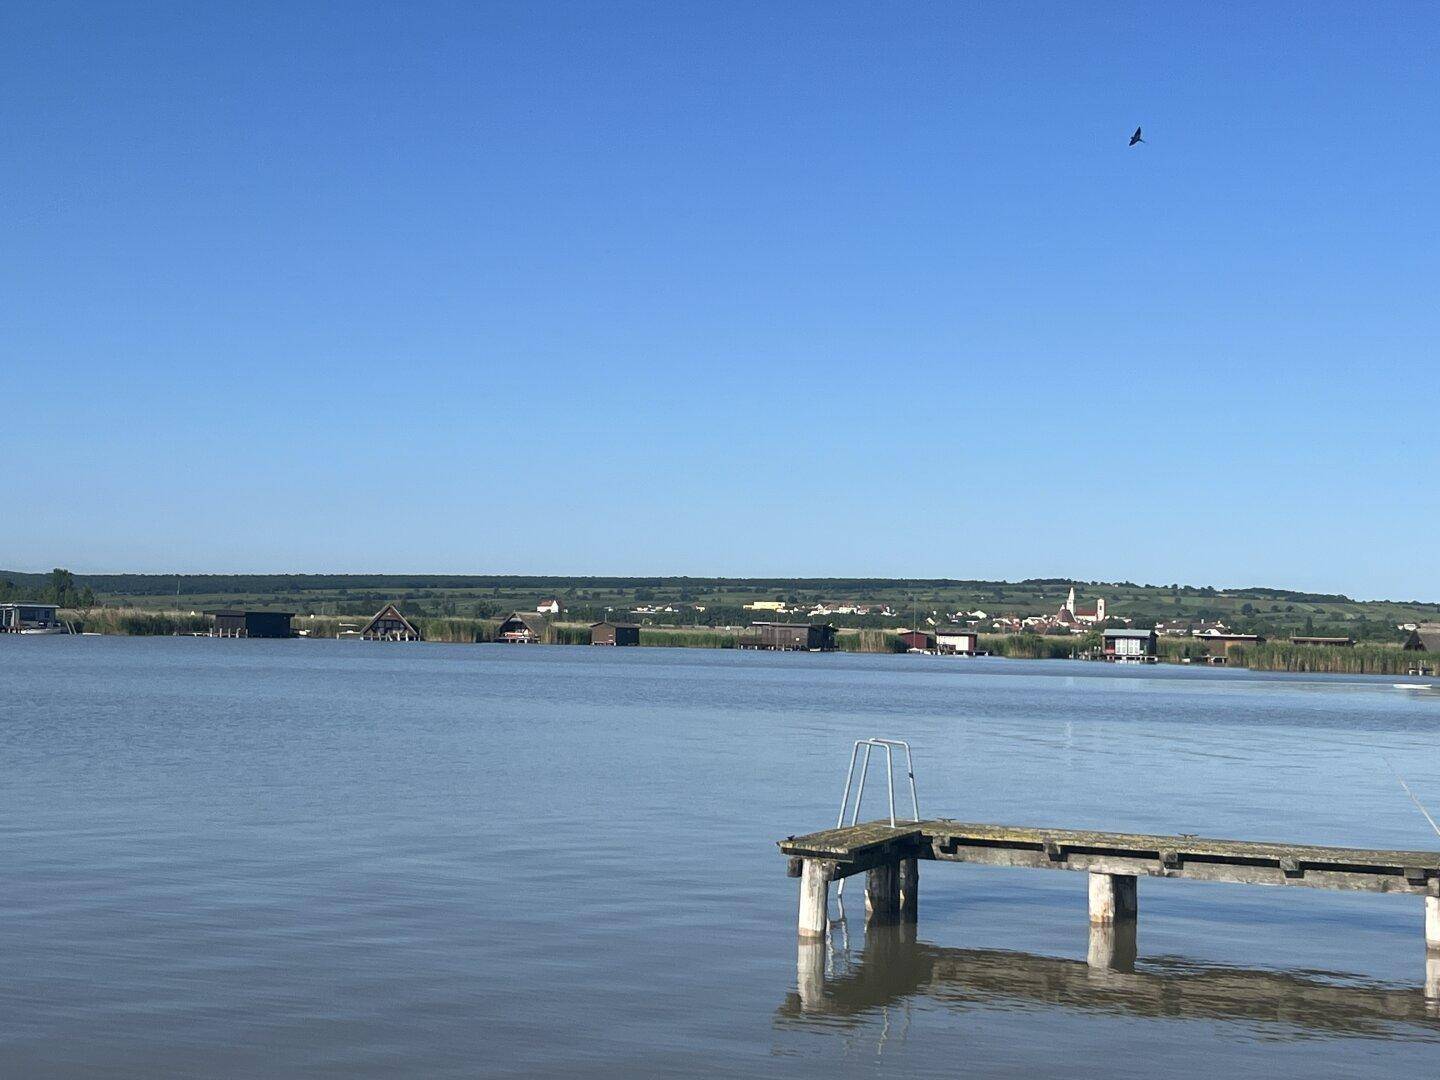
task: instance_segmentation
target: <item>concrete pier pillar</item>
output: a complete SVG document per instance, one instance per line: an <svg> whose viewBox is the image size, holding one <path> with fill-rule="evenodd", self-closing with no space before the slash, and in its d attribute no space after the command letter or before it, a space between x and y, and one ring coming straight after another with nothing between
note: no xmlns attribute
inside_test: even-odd
<svg viewBox="0 0 1440 1080"><path fill-rule="evenodd" d="M1138 953L1137 934L1137 919L1128 918L1106 923L1091 922L1087 955L1087 962L1094 971L1133 973Z"/></svg>
<svg viewBox="0 0 1440 1080"><path fill-rule="evenodd" d="M1108 874L1092 871L1089 876L1089 916L1091 924L1108 924L1127 919L1134 919L1138 912L1137 881L1135 875Z"/></svg>
<svg viewBox="0 0 1440 1080"><path fill-rule="evenodd" d="M1433 953L1440 953L1440 896L1425 896L1425 931L1427 950Z"/></svg>
<svg viewBox="0 0 1440 1080"><path fill-rule="evenodd" d="M797 988L802 1010L811 1011L823 1008L826 943L823 938L813 938L801 936L798 944L797 961Z"/></svg>
<svg viewBox="0 0 1440 1080"><path fill-rule="evenodd" d="M801 875L798 928L799 938L823 939L828 925L828 889L833 873L832 865L822 860L804 859Z"/></svg>
<svg viewBox="0 0 1440 1080"><path fill-rule="evenodd" d="M913 922L918 918L918 886L919 882L918 859L912 857L902 860L899 864L899 909L901 917L906 921Z"/></svg>
<svg viewBox="0 0 1440 1080"><path fill-rule="evenodd" d="M898 863L888 863L871 869L867 874L866 891L866 907L867 917L894 918L900 911L900 869Z"/></svg>

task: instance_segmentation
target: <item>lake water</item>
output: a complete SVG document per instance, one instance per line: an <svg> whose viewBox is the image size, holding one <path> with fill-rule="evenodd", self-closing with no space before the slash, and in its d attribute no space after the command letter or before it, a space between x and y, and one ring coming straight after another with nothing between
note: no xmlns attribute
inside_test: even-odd
<svg viewBox="0 0 1440 1080"><path fill-rule="evenodd" d="M797 993L796 891L773 842L833 823L852 739L881 734L914 743L922 814L971 820L1418 848L1437 843L1380 758L1389 757L1428 804L1440 808L1440 697L1394 690L1391 679L1251 675L1235 671L952 658L304 641L12 637L0 640L0 1076L17 1077L889 1076L1310 1078L1440 1073L1440 1023L1425 1012L1422 910L1419 898L1142 880L1135 973L1089 972L1084 876L923 863L918 929L865 932L859 887L830 937L823 992Z"/></svg>

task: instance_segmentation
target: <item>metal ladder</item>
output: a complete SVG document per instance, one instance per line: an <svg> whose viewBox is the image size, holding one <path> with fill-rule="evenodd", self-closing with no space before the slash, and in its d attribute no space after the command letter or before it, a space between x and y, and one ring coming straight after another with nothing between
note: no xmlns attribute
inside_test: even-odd
<svg viewBox="0 0 1440 1080"><path fill-rule="evenodd" d="M892 828L899 827L896 817L893 750L897 747L905 749L906 767L912 799L913 822L920 820L912 751L907 741L880 738L855 740L836 826L844 828L847 809L850 813L850 826L857 825L872 753L877 748L885 751L887 763L887 782L889 823ZM837 897L843 897L845 878L837 885ZM858 787L854 784L857 761L860 765ZM852 808L851 802L852 786L856 792ZM863 746L864 750L863 761L860 754Z"/></svg>

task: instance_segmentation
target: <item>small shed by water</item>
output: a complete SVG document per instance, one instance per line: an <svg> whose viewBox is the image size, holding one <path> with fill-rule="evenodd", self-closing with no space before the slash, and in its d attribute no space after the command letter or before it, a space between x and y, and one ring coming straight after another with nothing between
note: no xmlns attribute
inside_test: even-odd
<svg viewBox="0 0 1440 1080"><path fill-rule="evenodd" d="M766 622L756 622L751 624L752 633L737 640L737 648L776 651L833 651L836 647L836 629L828 624L809 624Z"/></svg>
<svg viewBox="0 0 1440 1080"><path fill-rule="evenodd" d="M1105 660L1119 662L1153 662L1157 657L1158 640L1156 632L1152 629L1108 629L1103 632L1103 655Z"/></svg>
<svg viewBox="0 0 1440 1080"><path fill-rule="evenodd" d="M640 628L638 624L612 622L607 620L592 624L590 628L590 645L627 646L639 646Z"/></svg>
<svg viewBox="0 0 1440 1080"><path fill-rule="evenodd" d="M1423 623L1411 632L1409 637L1404 644L1403 649L1411 651L1440 652L1440 623Z"/></svg>
<svg viewBox="0 0 1440 1080"><path fill-rule="evenodd" d="M549 623L545 618L537 614L522 612L514 612L500 624L496 631L496 641L507 643L543 643L549 629Z"/></svg>
<svg viewBox="0 0 1440 1080"><path fill-rule="evenodd" d="M1297 645L1339 647L1351 647L1356 643L1353 637L1347 637L1303 635L1290 637L1291 643Z"/></svg>
<svg viewBox="0 0 1440 1080"><path fill-rule="evenodd" d="M360 636L367 640L398 641L420 641L420 635L417 629L399 610L395 604L391 603L384 606L365 626L360 632Z"/></svg>
<svg viewBox="0 0 1440 1080"><path fill-rule="evenodd" d="M941 654L974 656L979 652L979 634L976 630L955 626L938 626L935 632L938 650Z"/></svg>
<svg viewBox="0 0 1440 1080"><path fill-rule="evenodd" d="M207 612L214 620L211 636L233 638L289 638L294 636L291 624L294 612L257 611L233 609L220 609Z"/></svg>
<svg viewBox="0 0 1440 1080"><path fill-rule="evenodd" d="M901 641L905 644L908 651L917 652L931 652L935 650L936 646L935 638L927 632L920 630L910 630L899 634Z"/></svg>
<svg viewBox="0 0 1440 1080"><path fill-rule="evenodd" d="M58 618L58 605L28 603L0 603L0 632L19 633L25 631L48 631L58 629L63 625Z"/></svg>

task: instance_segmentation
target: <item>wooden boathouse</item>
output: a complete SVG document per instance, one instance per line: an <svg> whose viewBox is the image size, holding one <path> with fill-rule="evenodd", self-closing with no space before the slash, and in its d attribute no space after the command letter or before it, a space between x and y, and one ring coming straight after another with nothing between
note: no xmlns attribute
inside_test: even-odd
<svg viewBox="0 0 1440 1080"><path fill-rule="evenodd" d="M920 630L909 630L899 634L901 642L906 646L907 651L912 652L930 653L936 651L936 640L934 636L927 632Z"/></svg>
<svg viewBox="0 0 1440 1080"><path fill-rule="evenodd" d="M38 632L49 632L61 629L64 625L58 615L58 605L31 603L0 603L0 632L7 633Z"/></svg>
<svg viewBox="0 0 1440 1080"><path fill-rule="evenodd" d="M226 638L289 638L294 636L291 623L294 612L257 611L232 609L220 609L207 612L214 620L210 636Z"/></svg>
<svg viewBox="0 0 1440 1080"><path fill-rule="evenodd" d="M1406 651L1440 652L1440 623L1423 623L1411 632L1403 647Z"/></svg>
<svg viewBox="0 0 1440 1080"><path fill-rule="evenodd" d="M419 631L399 610L395 604L391 603L385 605L365 626L360 632L360 636L366 640L395 641L420 641Z"/></svg>
<svg viewBox="0 0 1440 1080"><path fill-rule="evenodd" d="M946 655L974 656L980 654L979 631L957 626L937 626L935 633L938 651Z"/></svg>
<svg viewBox="0 0 1440 1080"><path fill-rule="evenodd" d="M496 642L517 644L540 643L544 641L549 631L549 621L540 615L524 612L514 612L497 627L495 637Z"/></svg>
<svg viewBox="0 0 1440 1080"><path fill-rule="evenodd" d="M1154 663L1157 658L1158 640L1156 632L1152 629L1106 629L1103 633L1103 659L1112 662L1127 662Z"/></svg>
<svg viewBox="0 0 1440 1080"><path fill-rule="evenodd" d="M755 622L750 625L752 633L737 639L736 648L775 651L804 651L819 652L834 651L836 647L836 630L831 624L805 623Z"/></svg>
<svg viewBox="0 0 1440 1080"><path fill-rule="evenodd" d="M638 624L603 621L590 625L590 644L608 646L638 646L640 642L640 628Z"/></svg>

